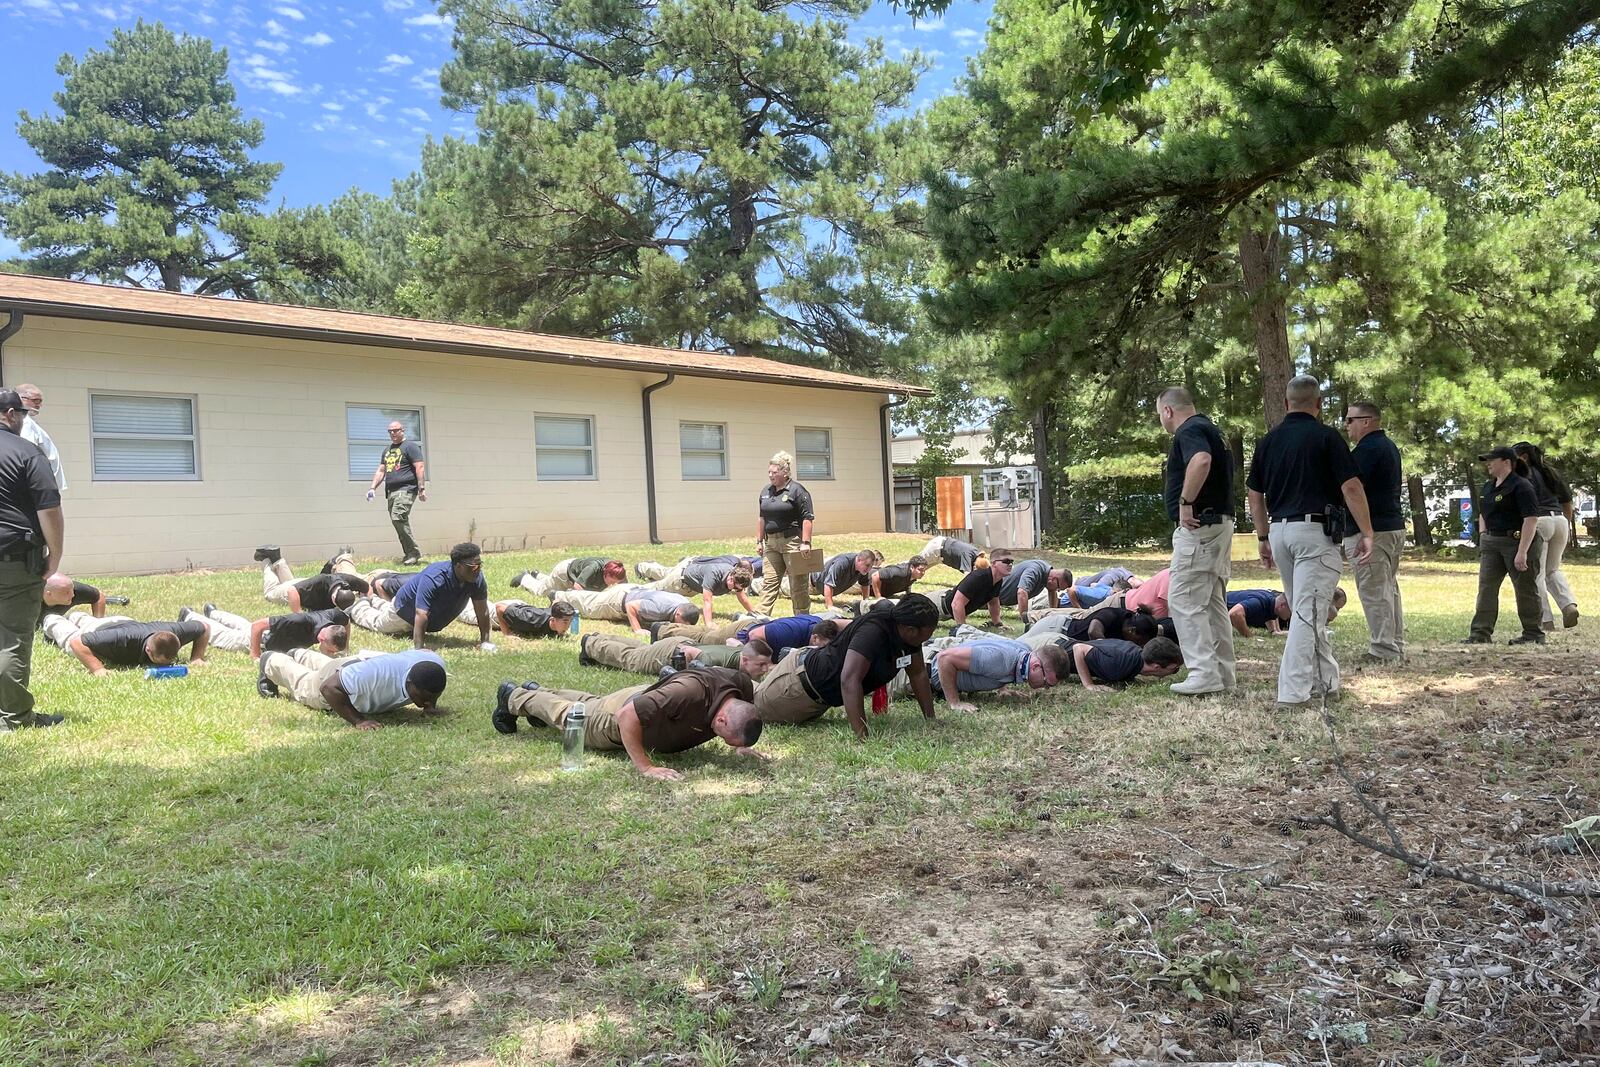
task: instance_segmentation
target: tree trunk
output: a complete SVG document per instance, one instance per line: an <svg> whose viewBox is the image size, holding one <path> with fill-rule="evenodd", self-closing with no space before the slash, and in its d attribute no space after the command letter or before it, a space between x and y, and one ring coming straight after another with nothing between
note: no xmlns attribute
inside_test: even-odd
<svg viewBox="0 0 1600 1067"><path fill-rule="evenodd" d="M1420 475L1412 474L1408 479L1408 489L1413 529L1413 540L1417 547L1430 547L1434 544L1427 513L1426 502L1426 494L1423 480Z"/></svg>
<svg viewBox="0 0 1600 1067"><path fill-rule="evenodd" d="M1056 519L1055 486L1057 466L1054 455L1054 446L1056 411L1054 403L1046 400L1038 409L1033 420L1034 457L1040 476L1038 508L1042 536L1054 532Z"/></svg>
<svg viewBox="0 0 1600 1067"><path fill-rule="evenodd" d="M1265 426L1270 430L1281 421L1286 413L1285 390L1293 372L1287 333L1287 311L1282 285L1281 241L1276 219L1258 228L1244 232L1239 239L1239 253L1242 282L1251 310L1260 370Z"/></svg>
<svg viewBox="0 0 1600 1067"><path fill-rule="evenodd" d="M1236 431L1228 438L1228 445L1232 454L1234 497L1235 528L1247 521L1247 497L1245 481L1246 471L1244 456L1244 441L1242 433Z"/></svg>
<svg viewBox="0 0 1600 1067"><path fill-rule="evenodd" d="M735 261L741 291L736 301L738 313L742 321L732 333L732 345L736 355L756 355L756 349L750 338L750 328L759 314L761 303L756 265L750 254L754 243L758 218L755 200L758 190L746 183L734 183L730 190L729 213L729 245L726 251L727 257Z"/></svg>
<svg viewBox="0 0 1600 1067"><path fill-rule="evenodd" d="M176 292L182 291L182 269L177 257L170 257L162 263L160 269L163 289Z"/></svg>

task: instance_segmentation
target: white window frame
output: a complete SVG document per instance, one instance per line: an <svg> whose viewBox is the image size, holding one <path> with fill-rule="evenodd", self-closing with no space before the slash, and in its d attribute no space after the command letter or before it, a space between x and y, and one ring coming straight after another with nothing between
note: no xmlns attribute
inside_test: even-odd
<svg viewBox="0 0 1600 1067"><path fill-rule="evenodd" d="M836 480L835 454L831 427L796 426L794 443L795 469L792 476L796 481ZM801 458L803 454L815 456L824 454L811 450L801 451L798 442L800 432L819 432L827 435L827 450L825 454L828 465L828 473L824 475L806 475L802 470Z"/></svg>
<svg viewBox="0 0 1600 1067"><path fill-rule="evenodd" d="M540 481L595 481L599 480L597 430L595 416L568 413L534 412L535 480ZM538 423L539 419L553 419L565 421L586 421L589 427L589 445L585 448L577 446L545 446L542 450L537 439ZM591 473L587 475L547 475L540 473L538 463L540 451L572 453L585 451L589 452Z"/></svg>
<svg viewBox="0 0 1600 1067"><path fill-rule="evenodd" d="M683 480L690 481L730 481L731 470L728 424L701 420L679 420L680 436L679 444L680 458L680 473ZM688 426L703 427L717 427L721 432L722 446L720 450L706 449L684 449L682 441L683 429ZM715 455L720 457L722 464L722 473L718 475L691 474L684 469L683 460L689 455L700 456Z"/></svg>
<svg viewBox="0 0 1600 1067"><path fill-rule="evenodd" d="M120 482L197 482L202 480L201 455L199 440L198 394L185 394L131 390L94 389L89 392L89 429L91 440L91 481ZM142 397L187 401L190 405L192 432L187 435L165 434L121 434L96 432L94 428L94 406L96 399L101 398ZM189 442L193 453L194 473L169 475L151 474L117 475L98 473L94 451L101 439L116 440L177 440Z"/></svg>
<svg viewBox="0 0 1600 1067"><path fill-rule="evenodd" d="M369 439L352 439L349 434L349 411L353 408L381 411L416 411L418 418L419 434L417 438L406 437L408 441L413 441L422 447L428 436L426 428L426 408L420 405L346 402L346 439L347 467L351 483L369 483L377 469L377 464L364 474L359 474L350 468L350 449L352 444L380 445L380 464L382 451L388 447L387 435L383 440Z"/></svg>

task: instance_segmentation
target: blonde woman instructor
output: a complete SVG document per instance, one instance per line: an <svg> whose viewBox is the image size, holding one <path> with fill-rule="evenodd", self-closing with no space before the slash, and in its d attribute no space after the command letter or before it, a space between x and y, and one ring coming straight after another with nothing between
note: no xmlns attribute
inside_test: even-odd
<svg viewBox="0 0 1600 1067"><path fill-rule="evenodd" d="M770 616L781 593L782 580L787 571L788 553L810 550L814 516L811 496L804 486L792 479L794 459L788 452L780 451L773 456L768 467L769 485L760 493L757 549L765 558L761 607L762 614ZM790 583L793 609L797 615L809 611L809 575L800 574Z"/></svg>

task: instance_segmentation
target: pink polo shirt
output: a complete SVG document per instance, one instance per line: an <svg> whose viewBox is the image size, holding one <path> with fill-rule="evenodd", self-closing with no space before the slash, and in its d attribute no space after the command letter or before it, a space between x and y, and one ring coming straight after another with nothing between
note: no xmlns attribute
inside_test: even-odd
<svg viewBox="0 0 1600 1067"><path fill-rule="evenodd" d="M1169 617L1168 593L1170 582L1170 568L1164 568L1147 579L1137 588L1129 590L1125 596L1124 605L1128 610L1136 610L1146 607L1157 618Z"/></svg>

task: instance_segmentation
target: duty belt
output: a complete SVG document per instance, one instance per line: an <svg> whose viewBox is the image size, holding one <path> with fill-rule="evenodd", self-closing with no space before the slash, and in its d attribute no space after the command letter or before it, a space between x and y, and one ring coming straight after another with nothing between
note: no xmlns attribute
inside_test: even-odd
<svg viewBox="0 0 1600 1067"><path fill-rule="evenodd" d="M1325 519L1324 514L1301 514L1279 517L1271 517L1270 523L1294 523L1307 522L1322 523Z"/></svg>

